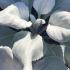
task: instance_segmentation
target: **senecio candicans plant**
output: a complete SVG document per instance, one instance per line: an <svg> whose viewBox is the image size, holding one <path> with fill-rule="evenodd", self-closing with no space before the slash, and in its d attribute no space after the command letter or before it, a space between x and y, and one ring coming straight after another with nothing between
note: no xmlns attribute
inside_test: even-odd
<svg viewBox="0 0 70 70"><path fill-rule="evenodd" d="M69 46L70 37L70 12L62 11L59 10L53 13L54 8L56 5L56 1L54 0L0 0L0 5L1 9L0 14L0 46L0 70L69 70L68 67L70 67L70 62L69 47L67 49L66 46ZM65 51L65 50L67 50L66 54Z"/></svg>

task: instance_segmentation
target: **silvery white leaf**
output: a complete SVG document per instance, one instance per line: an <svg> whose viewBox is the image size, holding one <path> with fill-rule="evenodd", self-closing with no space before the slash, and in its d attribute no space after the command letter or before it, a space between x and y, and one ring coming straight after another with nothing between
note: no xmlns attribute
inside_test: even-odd
<svg viewBox="0 0 70 70"><path fill-rule="evenodd" d="M0 26L0 45L6 45L12 47L11 44L12 46L12 39L13 37L16 32L7 27L4 27Z"/></svg>
<svg viewBox="0 0 70 70"><path fill-rule="evenodd" d="M70 30L68 29L57 26L49 24L46 30L47 33L49 37L56 41L61 43L65 42L70 41Z"/></svg>
<svg viewBox="0 0 70 70"><path fill-rule="evenodd" d="M53 13L50 18L49 23L53 25L58 26L65 28L70 29L70 12L64 11L57 11Z"/></svg>
<svg viewBox="0 0 70 70"><path fill-rule="evenodd" d="M18 2L7 7L7 8L0 12L0 25L4 25L4 26L10 26L10 27L16 28L16 29L27 28L27 27L30 27L32 24L31 22L27 22L26 20L28 20L28 17L29 17L29 12L28 12L28 8L24 5L24 3L21 2ZM22 12L19 11L18 8L20 8L20 10L23 10L24 11L24 13L22 14ZM21 9L20 7L23 6L24 8ZM27 13L25 14L25 12L27 10ZM25 11L24 11L24 8L25 8ZM24 20L25 18L26 20ZM21 5L19 6L19 5ZM23 4L23 5L22 4ZM26 8L25 7L26 7ZM22 15L22 16L21 15Z"/></svg>
<svg viewBox="0 0 70 70"><path fill-rule="evenodd" d="M8 13L12 14L16 16L18 16L23 19L28 20L29 18L29 10L27 6L28 5L26 5L22 2L16 2L16 3L9 5L4 11Z"/></svg>
<svg viewBox="0 0 70 70"><path fill-rule="evenodd" d="M59 42L64 42L69 40L70 38L70 15L69 17L70 13L69 12L63 11L57 11L51 15L49 22L51 25L48 26L47 31L50 37L55 40ZM49 32L49 30L50 30L50 31Z"/></svg>
<svg viewBox="0 0 70 70"><path fill-rule="evenodd" d="M24 70L28 69L26 70L32 70L32 61L38 60L39 59L43 57L45 53L45 50L43 53L44 46L46 48L47 47L45 43L40 35L31 35L30 31L29 33L28 31L26 37L24 33L27 33L23 31L20 31L22 32L17 33L14 38L16 37L16 39L18 35L19 33L19 37L18 38L20 39L14 42L12 50L14 55L19 59L24 66ZM21 38L20 37L22 36L24 38Z"/></svg>
<svg viewBox="0 0 70 70"><path fill-rule="evenodd" d="M4 9L11 4L15 3L15 1L13 0L0 0L0 6L3 10Z"/></svg>
<svg viewBox="0 0 70 70"><path fill-rule="evenodd" d="M38 13L38 14L42 15L40 14L48 14L50 11L51 13L51 11L53 8L55 4L55 0L34 0L33 6Z"/></svg>
<svg viewBox="0 0 70 70"><path fill-rule="evenodd" d="M12 51L9 47L4 46L2 47L1 45L0 50L0 70L22 70L21 64L17 61L17 59L13 57L13 60L11 54L12 54L13 56Z"/></svg>

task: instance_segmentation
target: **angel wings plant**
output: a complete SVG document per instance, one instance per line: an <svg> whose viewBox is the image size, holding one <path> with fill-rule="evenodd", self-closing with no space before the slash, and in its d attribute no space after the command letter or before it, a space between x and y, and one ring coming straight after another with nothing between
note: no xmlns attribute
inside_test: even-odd
<svg viewBox="0 0 70 70"><path fill-rule="evenodd" d="M12 1L6 0L6 2L1 0L1 8L5 9L1 11L0 14L0 25L5 26L7 26L14 30L15 32L12 38L11 42L13 42L12 46L13 46L11 50L8 46L7 48L5 47L0 47L0 51L1 49L3 53L4 50L8 56L13 60L14 56L18 59L19 63L20 61L22 65L21 69L22 67L22 70L33 70L32 63L32 61L36 61L44 57L45 55L46 57L47 50L47 46L48 46L46 41L45 41L43 37L45 35L42 35L44 31L49 35L49 37L58 42L60 42L62 41L56 38L58 38L56 34L54 35L53 31L55 31L54 28L57 30L58 33L59 29L54 26L50 24L47 24L46 19L48 19L47 17L49 16L49 12L50 14L55 4L55 0L33 0L35 1L29 0L31 1L25 0L27 1L23 0L23 1L21 0L21 2L18 2L11 0ZM52 23L52 20L50 19L49 23ZM63 38L67 38L66 37L65 33L63 33L65 37ZM4 7L9 6L6 8ZM62 28L61 28L62 30L64 29ZM64 68L66 69L65 66ZM5 2L5 6L4 4ZM62 32L64 32L63 30ZM11 4L12 3L14 4Z"/></svg>

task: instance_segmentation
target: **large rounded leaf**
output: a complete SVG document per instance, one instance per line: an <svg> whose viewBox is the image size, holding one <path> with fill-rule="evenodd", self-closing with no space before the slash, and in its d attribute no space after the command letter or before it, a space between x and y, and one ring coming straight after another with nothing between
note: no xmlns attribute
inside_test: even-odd
<svg viewBox="0 0 70 70"><path fill-rule="evenodd" d="M21 29L25 28L24 29L29 27L33 24L29 21L28 23L26 20L22 19L19 17L8 13L2 12L0 14L0 25L7 26L17 29Z"/></svg>
<svg viewBox="0 0 70 70"><path fill-rule="evenodd" d="M54 13L53 13L50 18L48 27L47 28L46 32L48 33L49 37L50 37L56 41L61 42L69 41L70 39L70 12L62 11L58 11Z"/></svg>
<svg viewBox="0 0 70 70"><path fill-rule="evenodd" d="M49 24L46 30L47 33L49 37L56 41L61 43L64 42L70 41L70 30L68 29L63 28L58 26L51 25Z"/></svg>
<svg viewBox="0 0 70 70"><path fill-rule="evenodd" d="M68 29L70 29L70 12L64 11L57 11L53 13L50 18L49 23L53 25L62 27Z"/></svg>
<svg viewBox="0 0 70 70"><path fill-rule="evenodd" d="M55 0L34 0L33 6L38 13L38 15L44 14L48 14L50 11L51 13L51 11L53 8L55 4Z"/></svg>
<svg viewBox="0 0 70 70"><path fill-rule="evenodd" d="M38 60L43 57L46 53L44 50L45 47L45 51L47 47L45 43L40 35L33 35L29 32L28 31L26 36L24 36L25 34L24 33L26 32L23 31L18 33L20 34L18 38L21 36L24 37L14 42L12 50L14 55L21 61L24 66L25 67L23 68L28 70L30 68L32 70L32 61ZM18 35L16 34L14 38Z"/></svg>
<svg viewBox="0 0 70 70"><path fill-rule="evenodd" d="M18 29L29 27L33 24L30 22L25 21L28 20L29 16L29 12L28 8L25 4L21 2L17 2L17 3L11 5L7 7L7 8L0 12L0 25L8 26Z"/></svg>
<svg viewBox="0 0 70 70"><path fill-rule="evenodd" d="M29 10L27 6L28 5L26 5L22 2L16 2L16 3L9 5L4 11L8 13L13 14L13 15L21 17L23 19L28 20L29 18Z"/></svg>

